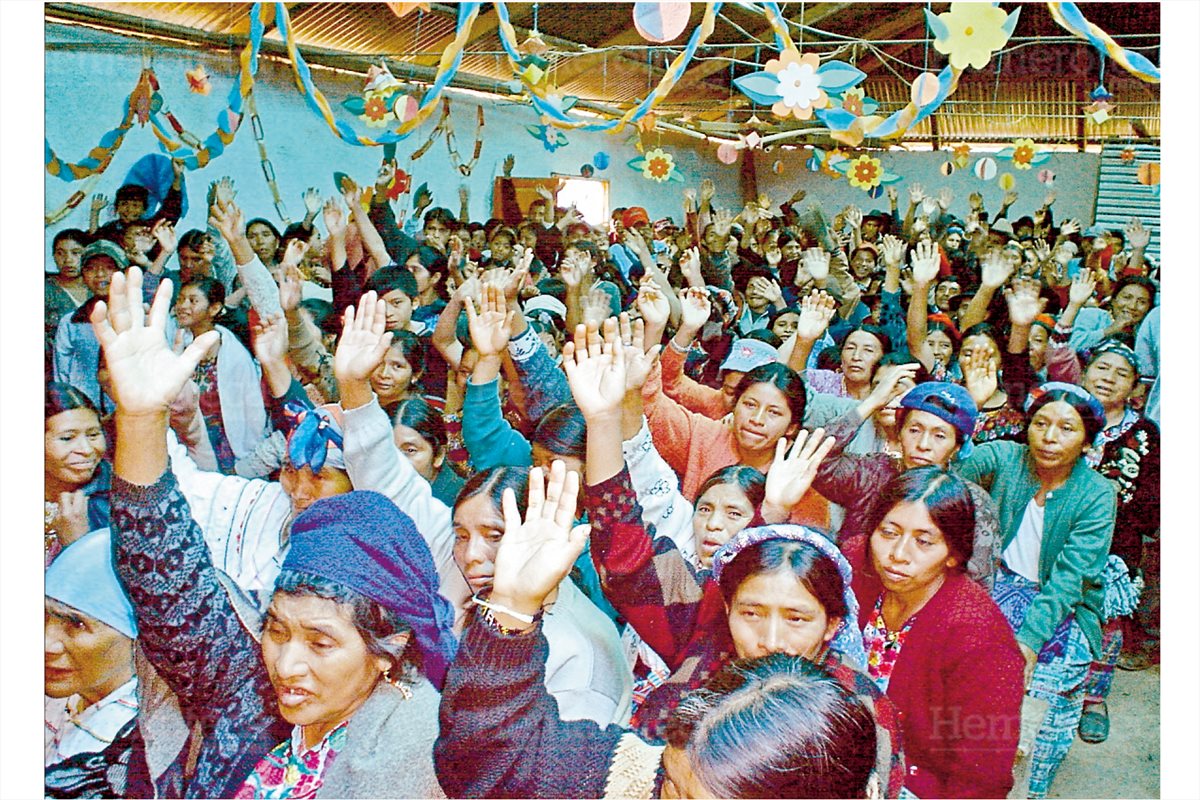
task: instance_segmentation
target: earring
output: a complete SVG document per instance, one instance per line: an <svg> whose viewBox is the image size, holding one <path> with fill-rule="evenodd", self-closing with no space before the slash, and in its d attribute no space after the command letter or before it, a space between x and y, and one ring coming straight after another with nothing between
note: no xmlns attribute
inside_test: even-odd
<svg viewBox="0 0 1200 800"><path fill-rule="evenodd" d="M408 700L412 698L412 693L410 688L404 682L399 679L394 678L391 674L391 667L382 674L384 681L401 692L404 700Z"/></svg>

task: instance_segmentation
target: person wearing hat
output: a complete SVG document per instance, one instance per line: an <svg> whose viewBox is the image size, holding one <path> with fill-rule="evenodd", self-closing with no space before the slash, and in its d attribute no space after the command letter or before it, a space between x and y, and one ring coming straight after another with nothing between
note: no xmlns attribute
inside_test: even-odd
<svg viewBox="0 0 1200 800"><path fill-rule="evenodd" d="M168 407L216 334L208 331L176 356L163 334L168 291L160 289L147 321L130 307L140 303L140 271L134 270L129 281L115 277L110 307L94 323L105 352L118 405L112 525L116 570L133 603L142 652L176 696L200 746L182 748L166 770L153 776L154 785L131 787L130 796L191 796L441 796L431 757L438 730L438 691L458 647L452 631L454 610L438 593L438 576L429 551L412 521L381 494L360 491L322 499L307 507L291 525L287 553L261 624L261 645L243 622L167 459ZM308 458L328 449L323 442L307 441L302 449Z"/></svg>
<svg viewBox="0 0 1200 800"><path fill-rule="evenodd" d="M953 383L927 382L917 384L900 397L897 418L901 451L898 459L884 453L854 455L843 452L862 422L885 407L878 397L870 399L845 415L845 425L829 425L836 441L833 449L818 470L812 486L830 501L845 507L845 517L838 535L839 540L871 533L868 520L879 488L903 471L931 465L947 470L973 450L971 440L976 422L977 409L967 390ZM990 589L994 562L997 556L999 522L995 503L982 487L974 483L967 483L975 511L973 540L966 566L968 576Z"/></svg>
<svg viewBox="0 0 1200 800"><path fill-rule="evenodd" d="M128 796L122 779L124 770L109 770L110 765L129 763L133 746L133 729L138 712L138 680L134 670L134 643L139 633L133 607L114 570L110 534L107 528L93 531L66 547L45 573L45 783L48 796ZM80 791L88 786L92 793L85 795Z"/></svg>
<svg viewBox="0 0 1200 800"><path fill-rule="evenodd" d="M1011 222L1004 218L998 218L989 225L988 233L989 239L992 244L998 246L1004 246L1010 241L1016 238L1013 227Z"/></svg>
<svg viewBox="0 0 1200 800"><path fill-rule="evenodd" d="M974 546L973 503L967 483L933 464L904 470L879 487L863 532L842 540L840 546L851 566L859 612L855 622L862 629L870 676L898 707L908 768L904 785L913 795L925 798L1006 797L1013 784L1012 770L1020 728L1023 660L1009 625L985 589L968 578L967 567Z"/></svg>
<svg viewBox="0 0 1200 800"><path fill-rule="evenodd" d="M84 392L102 412L112 403L106 403L96 375L99 364L100 348L96 340L89 321L93 308L106 297L114 274L127 268L128 260L123 249L108 239L99 239L86 246L80 255L81 279L90 296L71 314L61 319L54 339L54 380L72 385Z"/></svg>
<svg viewBox="0 0 1200 800"><path fill-rule="evenodd" d="M959 474L970 481L988 482L999 512L1001 558L994 581L993 596L1013 628L1025 659L1025 687L1030 699L1028 727L1038 731L1029 756L1029 797L1045 797L1076 734L1083 708L1083 687L1092 660L1101 655L1107 563L1116 517L1118 487L1087 465L1085 452L1105 426L1105 410L1094 396L1075 384L1050 382L1029 392L1025 402L1027 444L1001 440L980 444L956 466ZM1045 714L1032 710L1041 705Z"/></svg>
<svg viewBox="0 0 1200 800"><path fill-rule="evenodd" d="M869 243L877 243L883 235L889 232L893 223L893 213L887 213L879 209L873 209L866 215L862 217L862 222L860 227L861 241Z"/></svg>

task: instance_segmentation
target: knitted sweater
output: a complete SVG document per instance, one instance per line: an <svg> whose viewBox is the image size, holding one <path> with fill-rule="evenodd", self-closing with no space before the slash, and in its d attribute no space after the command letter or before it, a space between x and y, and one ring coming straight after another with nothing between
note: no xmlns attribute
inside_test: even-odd
<svg viewBox="0 0 1200 800"><path fill-rule="evenodd" d="M1096 658L1100 653L1104 587L1103 575L1113 535L1116 510L1116 486L1087 466L1081 457L1064 485L1046 495L1043 536L1038 568L1040 590L1017 634L1017 640L1038 653L1067 615L1074 614ZM1027 446L1003 440L977 445L969 457L957 463L957 473L988 488L1000 511L1001 551L1016 537L1026 508L1040 487Z"/></svg>
<svg viewBox="0 0 1200 800"><path fill-rule="evenodd" d="M1004 798L1012 787L1012 769L1020 728L1024 661L1006 619L984 589L960 573L951 573L931 600L915 616L892 672L886 694L898 707L908 769L906 787L920 798ZM859 627L866 627L883 589L866 555L867 538L861 534L844 542L844 552L854 571L853 587L859 603Z"/></svg>
<svg viewBox="0 0 1200 800"><path fill-rule="evenodd" d="M665 683L651 692L639 708L633 724L639 735L655 741L663 737L667 720L684 695L700 686L736 656L720 587L708 571L694 571L669 538L659 537L641 521L641 512L625 469L609 480L588 488L585 501L591 521L592 552L610 601L673 671ZM859 696L875 714L878 751L876 768L887 797L895 797L903 783L903 759L894 708L867 677L841 662L837 654L829 652L823 665L845 688Z"/></svg>

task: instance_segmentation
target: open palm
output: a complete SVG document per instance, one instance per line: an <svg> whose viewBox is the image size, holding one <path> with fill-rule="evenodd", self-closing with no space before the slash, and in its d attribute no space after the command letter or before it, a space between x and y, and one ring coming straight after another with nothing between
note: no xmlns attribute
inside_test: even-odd
<svg viewBox="0 0 1200 800"><path fill-rule="evenodd" d="M393 334L386 331L386 302L377 299L376 292L372 291L361 296L357 311L351 307L346 309L342 334L339 339L334 358L334 368L335 376L339 382L367 380L387 353Z"/></svg>
<svg viewBox="0 0 1200 800"><path fill-rule="evenodd" d="M603 342L593 326L577 325L573 342L568 342L563 348L563 364L574 399L585 419L589 420L619 411L626 389L625 348L617 335L615 320L605 321L605 336Z"/></svg>

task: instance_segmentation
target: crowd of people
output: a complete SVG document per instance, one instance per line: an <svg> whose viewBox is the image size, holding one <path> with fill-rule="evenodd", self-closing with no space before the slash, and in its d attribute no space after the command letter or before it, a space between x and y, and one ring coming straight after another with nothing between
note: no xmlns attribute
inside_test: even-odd
<svg viewBox="0 0 1200 800"><path fill-rule="evenodd" d="M1104 741L1114 672L1157 664L1159 645L1159 282L1146 228L1135 218L1118 231L1053 217L1054 194L1014 221L1015 191L991 214L973 193L965 219L951 214L951 190L887 189L887 210L824 209L804 196L721 204L710 180L684 192L677 223L628 206L597 227L544 191L526 210L516 204L509 156L500 185L506 219L469 220L465 189L458 214L422 193L408 219L387 200L397 167L385 161L367 192L345 181L341 197L304 192L305 218L283 229L241 207L230 177L209 185L207 227L180 232L182 164L162 193L133 183L94 199L89 228L58 231L45 281L45 790L48 797L1046 797L1073 740Z"/></svg>

